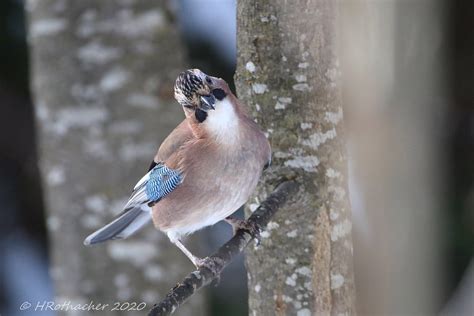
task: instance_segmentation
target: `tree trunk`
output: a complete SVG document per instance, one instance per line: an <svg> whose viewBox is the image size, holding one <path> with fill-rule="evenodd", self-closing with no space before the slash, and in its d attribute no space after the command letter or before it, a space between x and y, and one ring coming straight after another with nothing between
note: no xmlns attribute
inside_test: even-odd
<svg viewBox="0 0 474 316"><path fill-rule="evenodd" d="M265 173L264 182L250 203L250 211L267 196L279 179L296 177L303 185L293 204L280 211L264 232L261 246L247 252L247 260L249 291L249 307L251 315L322 315L355 314L355 295L352 259L351 218L347 187L347 164L343 131L338 59L336 55L336 4L330 0L295 1L290 4L283 0L271 1L238 1L238 56L236 84L239 97L251 107L254 116L268 135L273 149L273 166Z"/></svg>
<svg viewBox="0 0 474 316"><path fill-rule="evenodd" d="M153 303L157 301L169 288L192 267L174 246L150 225L138 234L124 241L112 241L91 248L83 246L82 242L87 235L107 222L120 211L127 199L133 186L146 171L160 142L183 117L181 108L174 102L172 86L177 75L183 68L183 54L177 31L163 2L140 1L63 1L44 0L27 2L31 51L33 89L39 128L41 163L48 210L48 224L53 260L52 272L56 287L57 302L109 304L101 313L118 314L124 311L111 311L115 302ZM178 312L183 315L202 315L204 311L203 294L196 296Z"/></svg>
<svg viewBox="0 0 474 316"><path fill-rule="evenodd" d="M445 172L451 167L446 159L446 136L455 128L449 124L453 117L445 112L449 102L449 92L445 89L451 75L445 71L452 59L446 55L450 41L446 36L446 1L376 1L341 1L341 64L344 76L344 99L348 105L345 115L346 126L350 129L351 159L360 203L353 206L354 216L360 224L354 233L355 241L356 279L358 291L357 307L361 315L436 315L444 302L440 295L447 289L443 285L442 249L446 242L442 224L450 221L440 215L446 210L447 182Z"/></svg>

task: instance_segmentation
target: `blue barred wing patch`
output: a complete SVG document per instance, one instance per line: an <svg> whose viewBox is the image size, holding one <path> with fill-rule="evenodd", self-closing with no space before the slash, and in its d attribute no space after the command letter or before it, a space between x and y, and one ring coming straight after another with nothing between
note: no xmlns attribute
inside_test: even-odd
<svg viewBox="0 0 474 316"><path fill-rule="evenodd" d="M176 170L171 169L166 166L162 164L159 164L154 167L150 173L150 176L146 184L145 192L149 200L155 202L161 199L168 194L174 190L182 181L182 177L180 173Z"/></svg>

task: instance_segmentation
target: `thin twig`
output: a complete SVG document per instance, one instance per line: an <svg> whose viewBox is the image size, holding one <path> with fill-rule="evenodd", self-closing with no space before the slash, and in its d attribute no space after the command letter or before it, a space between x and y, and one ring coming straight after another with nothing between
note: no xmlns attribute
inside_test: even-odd
<svg viewBox="0 0 474 316"><path fill-rule="evenodd" d="M151 316L160 316L172 314L175 310L198 290L203 287L209 284L215 279L219 277L223 269L239 254L244 250L251 241L259 236L246 230L238 230L236 234L225 244L212 255L206 259L206 263L197 270L189 274L182 282L177 284L166 296L164 300L159 303L154 305L148 315ZM287 200L289 196L296 192L298 186L296 182L292 181L288 181L280 184L272 193L257 209L248 219L248 224L253 225L260 230L265 228L270 219Z"/></svg>

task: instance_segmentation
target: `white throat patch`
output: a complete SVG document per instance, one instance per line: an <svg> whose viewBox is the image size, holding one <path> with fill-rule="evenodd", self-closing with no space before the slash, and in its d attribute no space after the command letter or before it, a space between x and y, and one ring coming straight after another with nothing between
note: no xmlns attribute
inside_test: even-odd
<svg viewBox="0 0 474 316"><path fill-rule="evenodd" d="M234 142L238 135L238 117L235 111L233 106L227 97L220 101L218 99L215 104L215 110L210 110L206 119L204 122L204 124L209 133L216 138L217 141L224 143L230 143Z"/></svg>

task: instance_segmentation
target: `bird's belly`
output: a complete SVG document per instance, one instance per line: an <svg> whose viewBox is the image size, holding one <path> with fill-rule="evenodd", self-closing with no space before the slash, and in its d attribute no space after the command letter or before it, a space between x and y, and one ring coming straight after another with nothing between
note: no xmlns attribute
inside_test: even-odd
<svg viewBox="0 0 474 316"><path fill-rule="evenodd" d="M206 206L193 209L193 211L187 214L186 218L182 221L177 222L162 230L169 235L175 236L178 238L182 236L190 234L205 227L213 225L229 216L245 203L248 197L241 194L233 194L231 195L227 195L227 199L210 199Z"/></svg>
<svg viewBox="0 0 474 316"><path fill-rule="evenodd" d="M210 226L224 219L233 213L247 201L257 184L259 176L258 171L250 176L246 171L239 174L232 179L234 181L224 181L221 179L215 179L212 184L208 184L206 188L202 187L198 190L193 185L196 194L192 194L192 198L188 199L184 201L178 198L180 192L172 192L177 194L156 204L158 210L153 216L155 224L158 228L168 234L170 238L179 238L184 235L190 234L205 227ZM168 204L169 216L164 215L165 209L159 208L162 202ZM180 189L186 190L184 186Z"/></svg>
<svg viewBox="0 0 474 316"><path fill-rule="evenodd" d="M231 159L222 159L223 153L219 152L215 157L203 159L201 164L208 163L199 169L190 169L184 178L183 183L161 201L156 204L153 209L153 220L157 228L166 233L173 239L192 233L205 227L210 226L226 218L246 203L256 186L263 166L258 158L253 156L253 152L238 155L233 154Z"/></svg>

